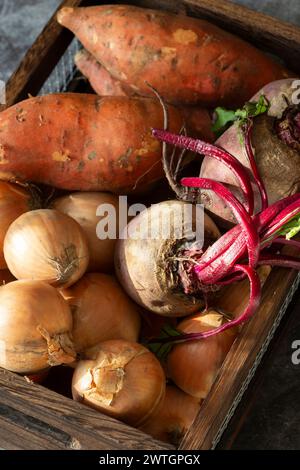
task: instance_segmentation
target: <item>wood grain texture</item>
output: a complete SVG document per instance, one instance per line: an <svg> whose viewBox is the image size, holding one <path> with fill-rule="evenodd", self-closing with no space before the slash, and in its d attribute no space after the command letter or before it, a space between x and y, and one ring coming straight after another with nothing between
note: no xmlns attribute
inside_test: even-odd
<svg viewBox="0 0 300 470"><path fill-rule="evenodd" d="M86 406L73 401L42 386L32 383L28 383L24 378L0 368L0 447L6 449L62 449L66 450L79 449L111 450L136 449L158 450L173 449L168 444L160 443L138 430L130 427L112 418L106 416Z"/></svg>

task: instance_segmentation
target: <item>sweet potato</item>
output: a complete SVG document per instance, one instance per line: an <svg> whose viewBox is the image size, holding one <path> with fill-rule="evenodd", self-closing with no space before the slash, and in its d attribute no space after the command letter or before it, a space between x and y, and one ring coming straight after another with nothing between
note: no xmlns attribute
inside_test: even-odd
<svg viewBox="0 0 300 470"><path fill-rule="evenodd" d="M299 191L300 187L300 129L298 132L298 147L289 145L279 137L275 129L275 124L280 121L289 104L292 112L298 112L298 127L300 128L300 115L299 106L293 104L292 97L296 90L292 85L295 79L287 79L273 82L264 87L253 97L251 101L257 101L262 94L268 99L270 106L267 114L254 118L252 144L255 154L255 158L258 169L265 186L270 204L288 195ZM250 169L250 164L245 149L245 145L238 124L234 123L230 128L221 135L216 144L231 153L246 167ZM206 157L202 163L200 176L204 178L210 178L229 185L236 195L241 199L237 181L231 171L222 163ZM216 195L209 191L201 191L205 196L203 200L208 210L217 216L219 223L234 223L235 219L229 207ZM259 193L254 185L256 212L260 210L261 203Z"/></svg>
<svg viewBox="0 0 300 470"><path fill-rule="evenodd" d="M112 76L90 53L83 49L75 55L74 60L77 67L86 78L88 79L91 86L96 93L101 96L138 96L135 92L120 81L112 77ZM195 107L189 106L182 107L181 105L180 109L189 128L192 136L211 142L213 142L215 136L212 130L212 119L208 110L199 106Z"/></svg>
<svg viewBox="0 0 300 470"><path fill-rule="evenodd" d="M74 61L79 70L88 80L91 86L96 93L101 96L133 96L137 94L129 87L128 87L119 80L115 79L88 51L82 49L75 54Z"/></svg>
<svg viewBox="0 0 300 470"><path fill-rule="evenodd" d="M158 101L146 98L109 97L101 98L95 95L66 93L50 95L28 99L0 113L0 179L26 181L48 184L57 188L87 191L107 191L126 194L140 188L145 189L149 183L162 177L161 148L159 143L151 134L151 127L163 127L163 111ZM182 125L182 117L176 108L169 107L170 113L170 126L178 132Z"/></svg>
<svg viewBox="0 0 300 470"><path fill-rule="evenodd" d="M206 108L198 106L197 107L193 106L187 106L179 108L183 116L186 123L187 127L190 131L190 135L191 135L207 142L213 142L215 138L215 135L212 130L212 118L210 112Z"/></svg>
<svg viewBox="0 0 300 470"><path fill-rule="evenodd" d="M212 106L216 104L241 105L266 83L278 79L287 77L288 73L285 68L252 46L240 39L203 20L172 14L166 12L121 5L104 5L85 8L62 8L58 14L58 22L72 31L91 54L117 79L129 86L140 94L149 95L148 82L158 90L166 101L176 104L203 104Z"/></svg>

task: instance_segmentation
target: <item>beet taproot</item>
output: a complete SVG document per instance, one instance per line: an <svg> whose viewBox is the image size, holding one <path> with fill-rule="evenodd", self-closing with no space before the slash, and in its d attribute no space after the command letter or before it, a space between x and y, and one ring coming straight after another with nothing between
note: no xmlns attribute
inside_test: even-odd
<svg viewBox="0 0 300 470"><path fill-rule="evenodd" d="M127 233L117 241L115 256L115 263L116 273L121 285L127 293L136 303L149 310L164 316L175 317L186 316L199 310L204 304L203 293L197 288L197 295L188 295L185 291L184 278L188 285L189 280L180 267L180 261L185 259L184 251L189 248L201 250L203 246L212 243L221 235L214 222L205 214L200 215L194 207L181 201L171 200L152 205L130 221L127 227ZM198 229L202 230L203 239L196 237L198 223Z"/></svg>

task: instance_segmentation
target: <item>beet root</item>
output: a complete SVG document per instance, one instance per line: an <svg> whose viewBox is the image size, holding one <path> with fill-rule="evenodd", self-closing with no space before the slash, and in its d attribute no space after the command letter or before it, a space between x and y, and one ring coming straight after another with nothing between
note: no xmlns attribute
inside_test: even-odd
<svg viewBox="0 0 300 470"><path fill-rule="evenodd" d="M260 95L264 95L270 103L269 113L254 117L251 141L258 170L267 192L269 204L277 201L282 198L299 191L300 173L300 117L298 105L293 105L292 97L296 90L292 86L294 79L275 81L265 87L253 97L252 101L257 101ZM234 123L216 142L216 145L226 150L238 159L251 172L250 162L246 153L244 137L238 123ZM200 174L201 178L209 178L230 186L236 195L241 199L237 180L230 170L225 165L206 156L202 164ZM236 221L229 207L216 195L209 191L201 191L205 207L215 216L221 225L234 224ZM260 195L253 181L253 187L255 195L255 213L261 209ZM285 117L289 110L289 120ZM285 129L290 125L290 131Z"/></svg>
<svg viewBox="0 0 300 470"><path fill-rule="evenodd" d="M183 252L195 246L195 237L190 228L190 224L186 223L186 219L182 222L182 211L187 204L180 201L166 201L152 206L142 212L129 223L128 228L129 232L137 231L139 238L134 237L118 240L116 250L115 265L118 278L121 284L130 297L136 302L147 309L159 314L167 316L185 316L195 312L205 304L201 291L197 296L186 294L179 270L179 260L184 257ZM211 243L221 235L215 223L204 213L204 244ZM169 218L171 227L170 236L163 238L162 233L166 226L164 222ZM177 229L182 226L182 233L172 232L173 228ZM156 239L148 235L151 228L151 234L156 233ZM193 214L193 223L197 216Z"/></svg>

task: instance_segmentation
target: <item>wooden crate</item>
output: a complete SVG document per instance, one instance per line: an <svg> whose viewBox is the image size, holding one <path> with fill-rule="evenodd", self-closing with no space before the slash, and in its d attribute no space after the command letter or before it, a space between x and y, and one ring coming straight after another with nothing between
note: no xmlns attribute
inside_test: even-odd
<svg viewBox="0 0 300 470"><path fill-rule="evenodd" d="M157 441L139 431L39 385L29 383L23 378L0 368L0 447L7 449L140 449L151 450L173 449L170 445ZM299 277L296 272L273 269L264 287L263 296L259 310L249 323L245 325L228 354L209 395L205 401L195 422L181 442L180 449L209 449L215 446L249 383L299 283ZM131 3L141 6L165 9L207 19L244 38L267 51L281 56L292 70L299 73L300 29L272 18L226 1L216 0L142 0L138 1L112 2L108 3ZM27 97L28 93L36 95L72 40L72 34L58 25L54 15L27 54L7 84L7 107ZM89 2L82 0L65 0L61 6L81 6L96 2Z"/></svg>

